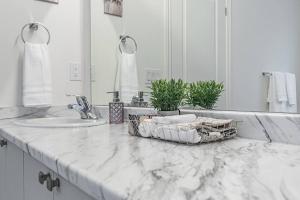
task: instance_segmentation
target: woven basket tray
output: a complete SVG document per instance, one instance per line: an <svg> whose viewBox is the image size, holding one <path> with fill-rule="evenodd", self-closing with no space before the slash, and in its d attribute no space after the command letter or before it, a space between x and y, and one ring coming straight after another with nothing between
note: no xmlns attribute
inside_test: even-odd
<svg viewBox="0 0 300 200"><path fill-rule="evenodd" d="M182 131L173 128L169 130L167 129L169 128L164 128L164 132L166 132L166 135L169 135L169 137L165 137L165 134L158 136L159 135L153 136L150 137L163 140L166 140L174 142L188 144L197 144L206 143L225 140L228 139L235 137L237 134L237 124L236 122L232 122L225 125L220 126L206 125L208 124L202 125L200 125L196 127L192 127L197 131L196 139L197 137L196 143L195 140L190 141L186 139L188 137L181 137ZM141 122L142 122L146 119L153 119L151 118L157 115L129 115L129 134L135 136L143 137L140 132L140 128ZM170 138L170 133L174 134L175 131L175 134L177 130L177 132L176 137ZM160 124L156 124L157 128L158 126L159 128ZM191 136L189 137L195 137L195 135ZM186 134L191 134L187 132ZM161 124L161 126L163 126L163 124Z"/></svg>

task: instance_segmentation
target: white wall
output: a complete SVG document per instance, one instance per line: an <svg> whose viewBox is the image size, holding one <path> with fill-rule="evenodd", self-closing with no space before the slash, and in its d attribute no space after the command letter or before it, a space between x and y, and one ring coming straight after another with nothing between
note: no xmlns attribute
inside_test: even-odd
<svg viewBox="0 0 300 200"><path fill-rule="evenodd" d="M64 95L68 93L78 94L83 93L83 87L86 94L89 81L85 81L88 75L85 71L88 67L90 60L90 45L89 41L90 19L90 11L89 0L60 0L60 4L56 5L34 0L1 0L0 3L0 98L0 107L14 106L22 104L22 58L24 45L20 39L19 34L21 29L24 24L34 21L38 21L43 23L48 27L51 32L52 39L49 48L52 66L53 79L54 105L64 105L74 100ZM83 78L83 82L72 82L68 81L68 62L80 63L82 67ZM27 35L31 41L37 42L46 40L43 32L39 32L33 37Z"/></svg>
<svg viewBox="0 0 300 200"><path fill-rule="evenodd" d="M114 90L115 73L116 73L119 36L123 34L129 35L136 39L138 45L137 60L139 76L140 88L141 90L145 90L145 79L146 69L155 69L161 71L161 77L167 76L168 64L168 0L132 0L124 1L124 12L122 18L105 14L104 13L104 4L102 0L91 0L92 30L91 32L92 36L92 84L93 104L107 104L113 97L105 92Z"/></svg>
<svg viewBox="0 0 300 200"><path fill-rule="evenodd" d="M300 0L232 0L232 45L231 85L231 104L230 109L238 110L257 111L267 111L267 105L266 101L267 93L267 78L262 76L262 71L279 71L296 73L298 82L298 94L300 94L300 40Z"/></svg>
<svg viewBox="0 0 300 200"><path fill-rule="evenodd" d="M170 21L171 27L170 34L172 46L170 56L171 54L171 77L184 79L188 82L193 82L203 80L215 80L218 82L223 82L225 86L227 85L226 74L226 32L225 27L226 23L225 12L225 0L177 0L175 1L171 1L171 17ZM218 109L226 109L226 92L224 92L216 105Z"/></svg>

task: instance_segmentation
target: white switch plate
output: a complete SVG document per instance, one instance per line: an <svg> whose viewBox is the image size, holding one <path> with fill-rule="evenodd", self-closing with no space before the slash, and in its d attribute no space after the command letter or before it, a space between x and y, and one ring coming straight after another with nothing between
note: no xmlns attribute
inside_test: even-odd
<svg viewBox="0 0 300 200"><path fill-rule="evenodd" d="M147 88L151 87L152 80L153 81L158 80L162 78L162 71L160 69L152 68L147 68L149 69L145 69L145 85Z"/></svg>
<svg viewBox="0 0 300 200"><path fill-rule="evenodd" d="M91 65L91 70L90 68L91 72L90 70L91 74L91 76L90 74L91 78L91 82L96 82L96 66L95 65Z"/></svg>
<svg viewBox="0 0 300 200"><path fill-rule="evenodd" d="M77 63L69 63L69 80L72 81L80 81L82 80L81 71L81 65Z"/></svg>

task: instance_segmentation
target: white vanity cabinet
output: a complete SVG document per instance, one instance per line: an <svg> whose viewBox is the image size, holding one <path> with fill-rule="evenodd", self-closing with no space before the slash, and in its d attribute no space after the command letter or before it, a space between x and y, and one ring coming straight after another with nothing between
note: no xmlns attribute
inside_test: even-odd
<svg viewBox="0 0 300 200"><path fill-rule="evenodd" d="M6 163L5 158L6 150L4 146L2 147L0 147L0 200L4 199L5 196L4 195L5 187L4 189L5 185L5 169ZM3 138L0 137L0 141L4 142Z"/></svg>
<svg viewBox="0 0 300 200"><path fill-rule="evenodd" d="M76 187L69 183L46 167L42 164L26 154L24 154L24 200L42 200L40 199L47 200L94 200L86 194ZM47 181L45 180L44 184L41 184L39 180L41 173L46 176L50 174L50 179L54 181L59 179L59 187L53 187L53 191L49 191L47 187Z"/></svg>
<svg viewBox="0 0 300 200"><path fill-rule="evenodd" d="M56 175L56 178L59 178L60 182L60 188L54 191L54 200L94 200L94 199L83 192L81 191L77 188L63 179L64 178L58 177ZM53 175L55 176L55 174Z"/></svg>
<svg viewBox="0 0 300 200"><path fill-rule="evenodd" d="M24 154L24 200L42 200L40 199L47 200L53 200L53 193L47 190L45 182L43 185L39 182L39 174L40 172L45 173L45 174L50 173L51 177L54 174L47 168L43 165L32 158L27 154Z"/></svg>
<svg viewBox="0 0 300 200"><path fill-rule="evenodd" d="M4 139L0 137L0 200L22 200L23 198L23 151L13 144L8 142Z"/></svg>
<svg viewBox="0 0 300 200"><path fill-rule="evenodd" d="M42 164L25 153L15 145L11 143L0 137L0 200L94 200L94 199L79 189L62 178ZM53 187L53 190L51 192L47 187L47 182L46 178L43 184L40 183L41 179L41 172L45 179L49 174L51 179L47 180L59 180L59 187Z"/></svg>

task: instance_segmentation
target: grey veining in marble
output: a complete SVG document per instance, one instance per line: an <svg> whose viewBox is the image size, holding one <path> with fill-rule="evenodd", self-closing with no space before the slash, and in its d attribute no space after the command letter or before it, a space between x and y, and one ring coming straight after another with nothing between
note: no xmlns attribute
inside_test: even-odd
<svg viewBox="0 0 300 200"><path fill-rule="evenodd" d="M219 118L230 118L238 121L238 129L240 137L276 142L300 145L300 115L298 114L269 113L249 112L223 111L210 111L202 110L204 111L190 110L182 110L182 113L195 113L200 116Z"/></svg>
<svg viewBox="0 0 300 200"><path fill-rule="evenodd" d="M32 157L44 164L65 179L96 199L127 199L136 200L140 199L147 200L157 199L164 200L215 199L242 200L246 199L263 200L300 199L300 193L298 189L300 182L300 146L287 145L239 138L218 143L195 146L189 146L129 136L127 132L127 124L117 125L105 125L97 127L68 129L55 129L21 128L12 124L1 129L0 135L19 146Z"/></svg>

